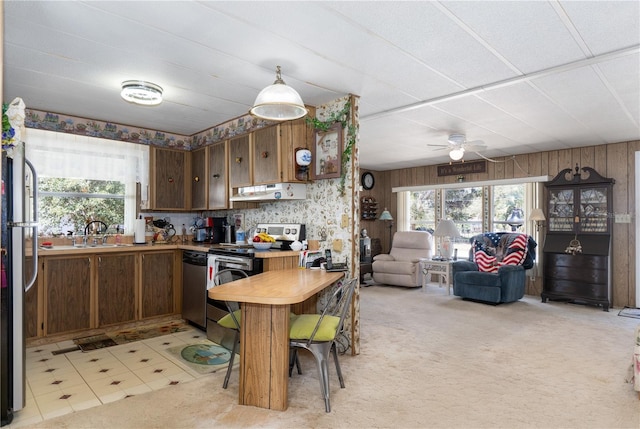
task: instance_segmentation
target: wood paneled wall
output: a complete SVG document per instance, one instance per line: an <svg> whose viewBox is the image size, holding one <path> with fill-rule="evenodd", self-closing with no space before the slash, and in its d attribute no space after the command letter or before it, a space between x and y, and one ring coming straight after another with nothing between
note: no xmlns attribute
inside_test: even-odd
<svg viewBox="0 0 640 429"><path fill-rule="evenodd" d="M465 175L465 182L471 184L475 181L480 181L548 175L552 178L565 168L574 168L577 163L581 167L591 167L603 176L613 178L617 181L613 187L613 213L631 213L631 223L613 223L612 258L612 288L611 305L617 308L628 306L635 307L635 223L635 152L640 150L640 141L633 141L570 149L563 149L495 159L497 162L488 162L487 171L483 173ZM397 196L391 191L393 187L416 186L452 183L456 183L456 176L438 177L436 165L394 170L374 172L376 186L370 191L362 191L361 196L372 196L377 200L381 211L387 206L393 217L397 217ZM362 220L359 227L368 229L369 236L381 238L383 252L389 251L389 234L388 225L381 221L368 221ZM542 290L542 278L538 276L534 281L528 278L527 295L539 295ZM398 228L394 221L393 232Z"/></svg>

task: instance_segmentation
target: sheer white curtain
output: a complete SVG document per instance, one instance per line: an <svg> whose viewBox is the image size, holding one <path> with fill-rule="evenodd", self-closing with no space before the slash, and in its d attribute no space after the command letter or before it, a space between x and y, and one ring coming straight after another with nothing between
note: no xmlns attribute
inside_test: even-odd
<svg viewBox="0 0 640 429"><path fill-rule="evenodd" d="M149 165L149 146L98 138L61 133L35 129L27 129L25 141L26 157L31 161L40 177L71 178L81 178L95 180L115 180L125 183L125 231L133 231L133 226L136 213L136 182L141 182L141 189L147 189Z"/></svg>

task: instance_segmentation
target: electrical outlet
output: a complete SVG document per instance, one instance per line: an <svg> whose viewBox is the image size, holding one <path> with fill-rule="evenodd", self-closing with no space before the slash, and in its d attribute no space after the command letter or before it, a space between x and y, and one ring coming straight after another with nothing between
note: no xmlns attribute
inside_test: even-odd
<svg viewBox="0 0 640 429"><path fill-rule="evenodd" d="M348 215L344 214L342 214L341 219L341 226L342 228L346 228L348 227L349 219Z"/></svg>
<svg viewBox="0 0 640 429"><path fill-rule="evenodd" d="M342 252L343 247L343 243L342 239L334 239L332 243L333 250L337 252Z"/></svg>
<svg viewBox="0 0 640 429"><path fill-rule="evenodd" d="M615 216L615 223L631 223L631 215L628 213L616 213Z"/></svg>

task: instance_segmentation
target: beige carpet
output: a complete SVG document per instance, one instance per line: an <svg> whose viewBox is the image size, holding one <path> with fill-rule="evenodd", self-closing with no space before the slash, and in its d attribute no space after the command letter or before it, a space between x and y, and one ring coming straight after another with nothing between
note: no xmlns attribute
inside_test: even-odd
<svg viewBox="0 0 640 429"><path fill-rule="evenodd" d="M230 427L300 428L304 427L383 428L640 428L640 400L627 381L633 346L633 329L640 321L595 308L561 303L541 303L538 297L527 297L519 302L495 307L466 301L446 294L446 290L431 285L427 290L374 286L361 289L362 354L356 357L343 356L341 361L347 389L340 389L333 365L331 371L332 413L325 413L316 371L310 358L302 356L303 375L294 374L289 383L290 405L285 413L237 405L237 370L232 376L228 390L222 390L223 371L197 380L53 419L30 427L49 428L193 428Z"/></svg>

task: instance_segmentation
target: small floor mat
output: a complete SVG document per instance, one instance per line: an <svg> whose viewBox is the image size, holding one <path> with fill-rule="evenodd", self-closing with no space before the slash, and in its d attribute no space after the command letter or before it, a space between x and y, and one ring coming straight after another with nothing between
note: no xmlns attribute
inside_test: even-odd
<svg viewBox="0 0 640 429"><path fill-rule="evenodd" d="M104 334L80 338L73 340L82 351L87 351L99 349L113 346L118 344L112 339L108 336Z"/></svg>
<svg viewBox="0 0 640 429"><path fill-rule="evenodd" d="M618 313L618 317L619 316L634 318L640 319L640 308L625 307Z"/></svg>
<svg viewBox="0 0 640 429"><path fill-rule="evenodd" d="M194 344L183 348L181 352L181 357L187 361L190 362L202 365L218 365L228 363L231 355L231 352L225 348L214 344Z"/></svg>
<svg viewBox="0 0 640 429"><path fill-rule="evenodd" d="M180 363L188 367L201 374L213 373L218 371L227 369L231 353L228 349L210 341L206 340L202 342L186 346L183 345L167 348L166 351L179 359ZM238 354L234 360L234 366L238 365L239 361Z"/></svg>
<svg viewBox="0 0 640 429"><path fill-rule="evenodd" d="M173 321L157 324L149 325L96 335L78 338L73 340L76 345L83 351L89 351L113 346L130 342L137 341L188 330L190 327L182 321Z"/></svg>

